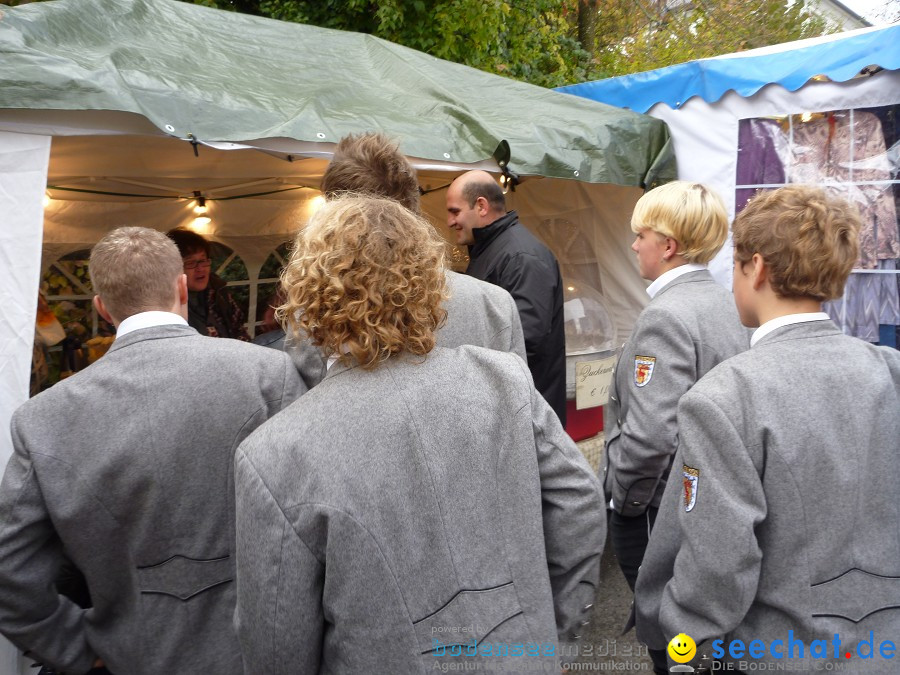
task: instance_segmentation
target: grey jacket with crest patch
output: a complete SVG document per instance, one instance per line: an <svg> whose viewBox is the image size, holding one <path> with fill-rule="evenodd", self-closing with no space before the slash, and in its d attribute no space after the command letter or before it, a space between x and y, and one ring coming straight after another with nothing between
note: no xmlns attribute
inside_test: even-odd
<svg viewBox="0 0 900 675"><path fill-rule="evenodd" d="M444 304L447 315L446 323L436 332L438 346L452 348L464 345L472 345L513 353L527 360L523 331L517 308L512 296L504 289L468 276L447 270L446 277L449 297ZM291 357L306 385L310 389L322 381L326 372L326 360L319 349L307 339L290 336L271 347L281 347Z"/></svg>
<svg viewBox="0 0 900 675"><path fill-rule="evenodd" d="M189 326L169 325L138 330L119 337L102 359L23 404L12 418L13 453L0 486L0 629L12 642L58 672L85 673L99 656L113 673L132 675L193 674L241 675L243 666L232 623L235 603L233 544L233 453L246 435L306 390L286 355L235 340L201 336ZM53 589L61 565L67 557L84 575L94 607L85 610Z"/></svg>
<svg viewBox="0 0 900 675"><path fill-rule="evenodd" d="M607 408L608 431L604 456L604 487L616 510L626 516L639 516L650 506L658 506L677 445L678 433L676 414L679 399L692 385L717 364L749 348L749 332L741 324L731 293L716 282L707 270L685 273L664 286L641 313L617 363ZM643 366L643 384L635 370Z"/></svg>
<svg viewBox="0 0 900 675"><path fill-rule="evenodd" d="M250 672L271 675L302 673L426 673L446 661L501 661L515 672L518 664L537 662L556 669L558 632L565 638L587 620L595 596L606 526L601 484L533 384L525 361L512 355L467 345L456 349L435 348L426 358L395 357L372 371L336 364L319 385L243 442L236 456L238 593L239 634Z"/></svg>
<svg viewBox="0 0 900 675"><path fill-rule="evenodd" d="M661 648L677 633L685 632L697 642L719 636L744 642L782 640L785 647L790 633L806 643L806 661L791 660L799 669L805 662L814 671L809 652L812 639L827 640L829 660L833 660L832 636L840 635L839 660L853 673L897 673L899 656L877 659L880 643L900 636L900 428L900 352L842 335L830 320L784 326L763 337L752 349L716 367L684 396L678 408L680 440L674 471L678 477L667 486L635 589L637 637L651 647ZM857 643L871 636L875 638L876 659L858 659ZM767 650L760 662L785 664Z"/></svg>

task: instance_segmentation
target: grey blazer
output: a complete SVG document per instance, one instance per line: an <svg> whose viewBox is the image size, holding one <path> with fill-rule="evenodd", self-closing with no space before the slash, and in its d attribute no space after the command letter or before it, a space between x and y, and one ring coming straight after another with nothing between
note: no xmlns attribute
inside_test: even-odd
<svg viewBox="0 0 900 675"><path fill-rule="evenodd" d="M202 337L191 327L171 325L142 329L120 337L101 360L22 405L11 418L14 449L0 487L0 631L16 645L60 672L85 673L99 656L115 674L127 675L193 674L201 672L234 675L244 672L232 624L235 605L233 547L233 452L252 430L302 393L303 386L290 360L283 354L234 340ZM65 556L85 575L94 608L84 610L55 592L53 583Z"/></svg>
<svg viewBox="0 0 900 675"><path fill-rule="evenodd" d="M625 344L616 367L607 408L608 431L604 456L604 486L616 510L626 516L639 516L650 506L658 506L677 445L678 431L676 416L678 400L701 377L717 364L749 347L749 334L740 321L731 293L714 281L710 273L703 270L686 273L663 287L639 316L631 336Z"/></svg>
<svg viewBox="0 0 900 675"><path fill-rule="evenodd" d="M447 270L446 279L450 297L443 305L447 312L446 324L437 332L437 346L452 348L468 344L501 351L512 352L527 361L523 331L517 308L511 295L504 289L468 276ZM319 349L307 339L288 336L284 342L284 350L291 357L308 388L314 387L324 378L326 371L326 360Z"/></svg>
<svg viewBox="0 0 900 675"><path fill-rule="evenodd" d="M651 647L662 648L673 635L684 631L697 642L723 634L727 640L787 640L789 631L806 642L841 635L841 662L845 651L852 651L851 672L897 672L897 660L857 659L856 644L874 631L876 652L882 640L896 640L900 626L900 445L900 352L842 335L829 320L784 326L761 339L752 349L716 367L684 396L678 408L680 442L674 470L679 477L668 485L636 584L637 636Z"/></svg>
<svg viewBox="0 0 900 675"><path fill-rule="evenodd" d="M444 660L504 661L510 668L524 661L541 661L556 670L557 635L580 629L595 596L606 526L601 484L532 383L525 361L514 356L466 345L457 349L436 348L426 359L395 358L371 372L335 364L322 383L253 434L238 449L235 471L237 496L238 630L249 674L292 674L427 673Z"/></svg>

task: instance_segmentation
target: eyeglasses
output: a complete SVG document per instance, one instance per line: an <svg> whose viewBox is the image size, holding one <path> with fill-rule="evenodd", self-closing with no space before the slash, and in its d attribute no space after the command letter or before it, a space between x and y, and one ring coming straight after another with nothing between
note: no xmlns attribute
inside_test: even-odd
<svg viewBox="0 0 900 675"><path fill-rule="evenodd" d="M207 258L199 260L183 261L183 268L186 270L192 270L199 267L202 268L209 268L211 265L211 259Z"/></svg>

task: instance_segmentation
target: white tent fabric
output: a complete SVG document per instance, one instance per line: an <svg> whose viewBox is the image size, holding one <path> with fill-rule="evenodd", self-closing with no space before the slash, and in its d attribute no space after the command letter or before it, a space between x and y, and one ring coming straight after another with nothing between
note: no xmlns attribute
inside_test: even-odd
<svg viewBox="0 0 900 675"><path fill-rule="evenodd" d="M46 183L50 144L50 137L0 132L0 213L4 214L0 237L0 268L6 270L4 284L0 288L0 312L4 318L0 322L0 465L4 466L13 452L9 425L12 412L28 398L29 378L39 280L39 259L42 235L42 199ZM0 639L0 673L17 673L23 665L16 649L5 640Z"/></svg>

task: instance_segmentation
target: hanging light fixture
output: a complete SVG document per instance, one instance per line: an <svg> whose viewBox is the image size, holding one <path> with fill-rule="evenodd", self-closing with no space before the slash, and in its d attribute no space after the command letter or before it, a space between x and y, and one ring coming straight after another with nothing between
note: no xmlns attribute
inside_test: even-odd
<svg viewBox="0 0 900 675"><path fill-rule="evenodd" d="M201 195L200 191L195 191L194 194L196 201L193 211L198 216L205 216L207 213L207 206L205 197Z"/></svg>
<svg viewBox="0 0 900 675"><path fill-rule="evenodd" d="M520 180L518 174L510 170L508 165L511 158L511 150L508 141L502 140L495 150L493 156L499 167L502 173L500 180L500 185L505 195L510 190L515 191L515 186L519 184Z"/></svg>

